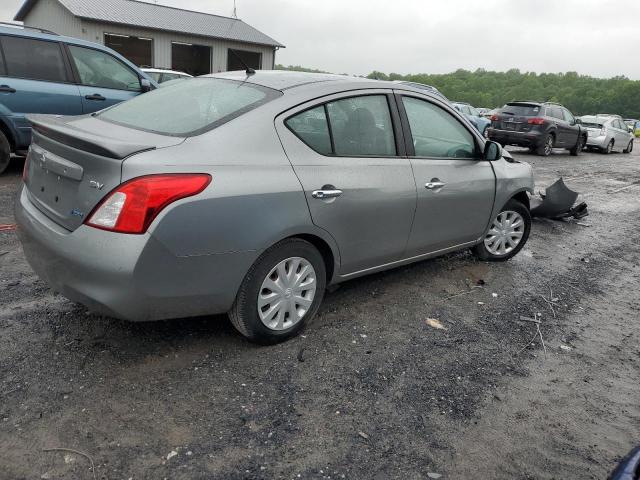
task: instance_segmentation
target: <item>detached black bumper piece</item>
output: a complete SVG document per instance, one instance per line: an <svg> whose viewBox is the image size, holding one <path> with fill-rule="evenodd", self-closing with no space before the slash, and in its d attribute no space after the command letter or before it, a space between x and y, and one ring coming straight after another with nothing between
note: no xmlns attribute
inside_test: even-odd
<svg viewBox="0 0 640 480"><path fill-rule="evenodd" d="M583 202L574 207L574 204L578 197L578 193L571 190L566 186L562 178L560 178L554 184L547 188L545 194L541 194L542 200L533 198L531 202L531 213L532 217L538 217L556 219L572 217L577 219L582 218L588 215L587 204Z"/></svg>

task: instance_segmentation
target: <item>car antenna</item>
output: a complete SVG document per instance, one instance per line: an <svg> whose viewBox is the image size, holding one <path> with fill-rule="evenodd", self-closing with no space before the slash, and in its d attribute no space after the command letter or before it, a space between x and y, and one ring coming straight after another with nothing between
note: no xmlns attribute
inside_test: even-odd
<svg viewBox="0 0 640 480"><path fill-rule="evenodd" d="M252 75L256 73L254 69L248 66L246 63L234 49L229 49L229 50L238 60L245 68L245 71L247 75Z"/></svg>

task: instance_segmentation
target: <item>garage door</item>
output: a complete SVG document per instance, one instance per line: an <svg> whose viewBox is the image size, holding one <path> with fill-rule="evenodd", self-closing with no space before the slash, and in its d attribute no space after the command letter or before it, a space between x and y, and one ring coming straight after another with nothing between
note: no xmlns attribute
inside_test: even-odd
<svg viewBox="0 0 640 480"><path fill-rule="evenodd" d="M109 34L105 33L105 45L113 49L138 66L143 67L151 67L153 64L152 56L153 46L153 40L148 38L139 37L115 34Z"/></svg>
<svg viewBox="0 0 640 480"><path fill-rule="evenodd" d="M202 75L211 73L211 47L199 45L177 42L172 42L172 69L184 72L194 76Z"/></svg>
<svg viewBox="0 0 640 480"><path fill-rule="evenodd" d="M228 49L228 60L227 71L245 70L245 65L256 70L262 68L261 63L261 53L234 49Z"/></svg>

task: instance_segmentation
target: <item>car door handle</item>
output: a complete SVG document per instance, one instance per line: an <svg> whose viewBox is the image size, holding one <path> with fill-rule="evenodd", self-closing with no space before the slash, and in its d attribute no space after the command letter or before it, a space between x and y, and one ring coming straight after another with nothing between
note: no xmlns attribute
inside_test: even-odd
<svg viewBox="0 0 640 480"><path fill-rule="evenodd" d="M16 91L17 90L7 85L0 85L0 93L15 93Z"/></svg>
<svg viewBox="0 0 640 480"><path fill-rule="evenodd" d="M92 94L94 95L89 95L85 96L85 99L90 100L103 101L107 99L103 96L99 94Z"/></svg>
<svg viewBox="0 0 640 480"><path fill-rule="evenodd" d="M329 190L314 190L312 193L312 197L318 199L323 199L334 198L338 197L342 195L343 191L338 189L331 189Z"/></svg>
<svg viewBox="0 0 640 480"><path fill-rule="evenodd" d="M438 181L432 181L425 184L425 186L426 189L434 190L439 189L445 186L445 183Z"/></svg>

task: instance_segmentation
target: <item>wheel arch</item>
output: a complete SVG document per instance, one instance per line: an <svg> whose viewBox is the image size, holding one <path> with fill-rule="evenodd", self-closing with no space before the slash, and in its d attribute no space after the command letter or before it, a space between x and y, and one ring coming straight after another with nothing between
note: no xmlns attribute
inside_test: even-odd
<svg viewBox="0 0 640 480"><path fill-rule="evenodd" d="M326 270L326 284L329 285L334 277L337 270L337 261L338 257L331 246L326 240L319 236L311 233L301 233L299 234L291 235L282 240L294 238L298 238L306 241L312 244L319 251L323 258Z"/></svg>
<svg viewBox="0 0 640 480"><path fill-rule="evenodd" d="M511 196L508 201L513 199L523 204L528 208L526 209L530 209L530 200L526 189L522 189Z"/></svg>
<svg viewBox="0 0 640 480"><path fill-rule="evenodd" d="M11 152L16 152L16 143L12 129L5 123L4 119L0 118L0 132L2 132L7 139L9 143Z"/></svg>

